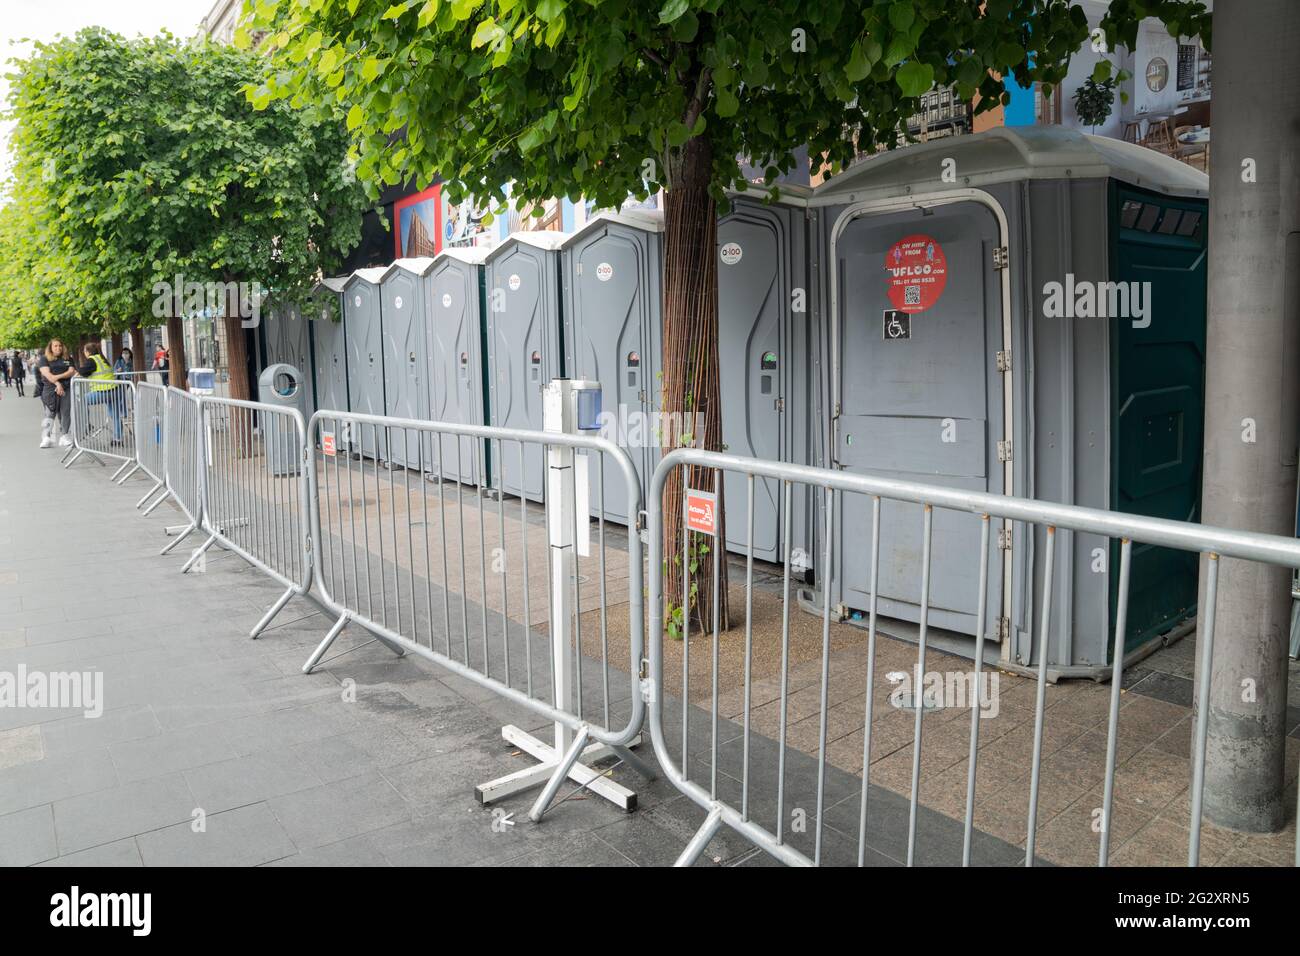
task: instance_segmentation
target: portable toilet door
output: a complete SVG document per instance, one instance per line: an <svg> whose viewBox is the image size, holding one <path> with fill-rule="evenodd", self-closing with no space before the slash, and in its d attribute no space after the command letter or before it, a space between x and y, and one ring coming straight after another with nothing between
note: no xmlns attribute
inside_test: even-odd
<svg viewBox="0 0 1300 956"><path fill-rule="evenodd" d="M484 383L482 345L484 333L484 262L487 250L475 247L455 247L438 253L429 275L430 289L426 330L432 419L438 422L484 425ZM431 438L425 452L426 471L447 479L478 484L481 442L462 436L458 444L453 440ZM504 450L518 459L518 448Z"/></svg>
<svg viewBox="0 0 1300 956"><path fill-rule="evenodd" d="M808 334L806 202L767 203L746 197L734 197L731 210L717 225L719 358L722 443L726 452L768 461L811 463L809 443L810 419L808 405L810 363ZM754 481L753 533L755 558L775 562L784 560L781 482L760 477ZM742 473L726 472L724 478L727 549L745 554L748 548L748 481ZM795 540L802 541L805 485L791 489L797 527L792 530Z"/></svg>
<svg viewBox="0 0 1300 956"><path fill-rule="evenodd" d="M380 281L384 390L384 414L390 417L424 421L429 419L429 394L425 334L427 315L428 272L433 263L432 258L397 259L384 273ZM409 468L422 468L420 432L395 430L389 434L390 446L388 458L391 464Z"/></svg>
<svg viewBox="0 0 1300 956"><path fill-rule="evenodd" d="M381 416L385 414L380 281L385 271L382 267L356 270L350 277L344 292L345 336L347 355L348 393L351 413ZM351 453L379 460L387 458L386 436L382 427L359 425L348 439Z"/></svg>
<svg viewBox="0 0 1300 956"><path fill-rule="evenodd" d="M486 255L488 343L488 408L492 426L541 431L543 427L542 395L545 384L563 373L560 345L561 307L558 248L567 235L549 231L515 233ZM495 465L499 488L506 493L540 501L544 494L544 452L538 444L525 446L522 470L518 454L505 453Z"/></svg>
<svg viewBox="0 0 1300 956"><path fill-rule="evenodd" d="M268 331L268 365L276 363L287 363L298 369L307 385L304 397L304 417L309 419L315 408L314 388L310 384L312 380L312 359L308 318L298 303L283 303L277 308L274 321Z"/></svg>
<svg viewBox="0 0 1300 956"><path fill-rule="evenodd" d="M341 295L345 278L326 278L316 287L311 326L311 337L316 403L318 409L348 412L348 395L347 364Z"/></svg>
<svg viewBox="0 0 1300 956"><path fill-rule="evenodd" d="M607 422L618 421L617 435L605 435L627 450L637 471L643 502L649 477L660 455L655 416L662 347L662 213L637 211L598 214L564 243L566 375L572 378L598 381L602 389L602 412ZM603 500L604 518L627 525L635 524L636 516L627 514L627 493L618 469L605 468L604 488L590 494L592 514L598 514Z"/></svg>
<svg viewBox="0 0 1300 956"><path fill-rule="evenodd" d="M831 234L831 402L840 412L834 419L831 450L834 464L848 472L910 480L970 491L1004 493L1004 473L998 452L1004 426L1003 385L997 355L1005 347L1001 284L995 251L1006 244L998 216L980 201L970 200L929 204L915 200L906 209L853 207L840 213ZM978 614L980 518L937 508L933 513L928 621L933 626L972 635ZM879 612L885 616L916 622L920 618L922 506L886 500L882 504L881 553L892 558L881 562ZM841 601L857 609L870 607L871 561L859 558L872 534L872 501L865 496L844 494L837 514ZM994 535L990 547L988 594L1000 595L1004 568Z"/></svg>

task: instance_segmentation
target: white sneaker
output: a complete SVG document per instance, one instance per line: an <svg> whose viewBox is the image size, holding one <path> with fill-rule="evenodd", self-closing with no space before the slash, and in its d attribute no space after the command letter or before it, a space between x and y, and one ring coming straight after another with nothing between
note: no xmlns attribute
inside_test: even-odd
<svg viewBox="0 0 1300 956"><path fill-rule="evenodd" d="M71 447L73 443L69 435L65 434L59 438L58 443L59 447Z"/></svg>
<svg viewBox="0 0 1300 956"><path fill-rule="evenodd" d="M42 436L39 447L42 449L52 447L54 443L53 437L47 434Z"/></svg>

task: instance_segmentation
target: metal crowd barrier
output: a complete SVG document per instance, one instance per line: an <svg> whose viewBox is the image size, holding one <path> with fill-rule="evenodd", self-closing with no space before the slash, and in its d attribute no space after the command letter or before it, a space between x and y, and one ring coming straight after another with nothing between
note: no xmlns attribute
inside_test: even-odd
<svg viewBox="0 0 1300 956"><path fill-rule="evenodd" d="M166 391L166 408L164 418L165 485L169 494L181 509L187 522L180 532L159 554L166 554L197 529L202 519L203 434L200 398L169 386Z"/></svg>
<svg viewBox="0 0 1300 956"><path fill-rule="evenodd" d="M135 384L136 398L134 427L136 444L136 461L141 471L155 483L136 504L137 509L141 508L161 489L164 493L143 512L148 514L170 495L166 488L166 464L164 438L167 396L165 387L140 381Z"/></svg>
<svg viewBox="0 0 1300 956"><path fill-rule="evenodd" d="M340 632L354 620L391 647L414 653L558 725L554 748L510 726L502 735L540 760L540 764L478 789L484 803L537 784L546 784L530 815L539 820L566 777L631 810L636 796L581 763L615 755L647 775L651 772L626 749L639 737L644 711L637 674L643 646L642 550L637 534L627 535L623 559L614 565L600 519L586 558L580 543L591 513L578 472L585 467L597 500L594 514L602 515L606 465L623 479L630 515L640 511L639 482L627 453L607 440L590 435L541 432L320 411L310 419L307 444L316 582L323 602L338 618L302 669L310 673ZM494 494L486 484L485 459L522 461L540 447L550 466L546 506ZM386 447L410 448L406 469L387 468L372 459L351 456L348 449L374 446L382 436ZM625 634L613 639L605 607L612 588L626 589L629 612ZM469 456L478 456L477 485L437 477L469 474ZM616 639L625 682L621 688L609 649Z"/></svg>
<svg viewBox="0 0 1300 956"><path fill-rule="evenodd" d="M201 455L203 504L199 512L199 524L208 535L203 545L195 550L181 571L188 571L213 544L219 543L287 588L250 633L255 639L294 595L307 595L312 579L308 526L304 420L297 409L224 398L204 397L198 401L203 424L200 433L204 450Z"/></svg>
<svg viewBox="0 0 1300 956"><path fill-rule="evenodd" d="M134 420L135 404L135 385L125 380L100 380L77 377L70 380L72 446L64 456L64 468L69 467L85 454L103 466L103 459L111 459L121 463L110 479L114 481L133 472L136 468Z"/></svg>
<svg viewBox="0 0 1300 956"><path fill-rule="evenodd" d="M866 669L861 686L865 707L862 750L863 771L856 823L858 866L865 864L870 779L882 499L922 506L918 545L922 556L919 635L911 707L915 711L906 863L915 860L924 711L921 693L926 664L932 536L935 509L972 515L980 522L982 545L978 559L979 621L975 650L964 824L963 865L970 863L982 695L979 691L987 615L991 523L999 518L1044 528L1046 546L1038 640L1038 667L1024 864L1033 866L1042 765L1047 659L1058 529L1095 534L1121 542L1115 634L1126 634L1133 543L1197 552L1202 557L1197 707L1193 743L1188 866L1198 865L1218 582L1222 559L1231 558L1300 569L1300 541L1288 538L845 473L682 448L664 457L650 481L650 502L661 502L668 477L678 468L709 469L716 482L724 471L746 476L749 551L744 555L749 598L752 603L754 479L776 479L784 496L788 550L791 488L799 483L821 492L826 567L830 567L837 505L845 495L862 495L872 510L870 609ZM651 506L649 529L649 728L656 757L674 785L707 812L706 820L682 853L677 865L691 865L724 824L773 856L791 865L818 865L822 862L826 793L831 602L823 600L819 693L819 721L815 781L802 780L801 798L815 802L811 855L794 848L787 824L787 724L789 711L790 587L789 554L785 563L775 807L770 829L756 818L751 780L760 764L752 763L751 634L752 605L747 606L740 777L719 774L718 632L714 623L710 727L703 740L689 736L689 688L683 686L680 751L670 747L664 702L665 561L662 508ZM1113 661L1098 865L1108 864L1123 671L1123 639L1117 639ZM691 745L707 746L707 759L691 757ZM683 643L683 684L687 674L688 632ZM703 783L695 779L697 770L709 778Z"/></svg>

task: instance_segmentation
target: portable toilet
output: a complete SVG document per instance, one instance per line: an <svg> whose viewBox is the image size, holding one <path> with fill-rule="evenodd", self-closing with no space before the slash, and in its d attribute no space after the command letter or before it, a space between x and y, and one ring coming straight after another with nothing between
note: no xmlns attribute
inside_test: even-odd
<svg viewBox="0 0 1300 956"><path fill-rule="evenodd" d="M485 300L485 249L478 247L451 247L435 255L430 273L430 291L426 332L432 419L437 421L479 425L486 424L484 341L486 325ZM479 482L479 458L483 453L480 442L461 436L459 449L454 441L442 440L440 477L468 483ZM439 450L432 439L426 453L426 472L439 475ZM510 449L513 454L518 462L517 449Z"/></svg>
<svg viewBox="0 0 1300 956"><path fill-rule="evenodd" d="M488 398L490 424L498 427L543 430L542 390L548 382L564 373L561 352L561 299L558 250L567 235L553 231L515 232L486 255ZM496 481L502 492L539 501L543 499L545 462L542 447L532 444L525 446L522 472L517 452L503 454L496 464Z"/></svg>
<svg viewBox="0 0 1300 956"><path fill-rule="evenodd" d="M599 381L602 388L602 412L608 421L618 423L618 434L605 436L627 449L639 476L643 500L649 477L660 456L657 417L662 321L662 254L663 214L657 211L600 212L565 241L563 248L565 372L571 378ZM635 524L636 516L627 514L627 493L617 469L605 469L604 517L629 526ZM590 497L593 515L600 509L601 498L594 490Z"/></svg>
<svg viewBox="0 0 1300 956"><path fill-rule="evenodd" d="M429 272L433 264L432 257L398 258L384 272L380 280L381 300L381 330L383 351L384 413L390 417L425 421L429 418L429 366L426 342L426 327L429 309ZM406 431L404 441L394 440L387 457L391 464L409 468L421 468L421 438L418 432Z"/></svg>
<svg viewBox="0 0 1300 956"><path fill-rule="evenodd" d="M356 270L348 279L343 293L344 309L344 330L347 358L349 409L352 413L382 416L386 414L384 387L380 281L387 269L374 267ZM381 427L362 426L348 439L351 453L380 460L387 458L386 437Z"/></svg>
<svg viewBox="0 0 1300 956"><path fill-rule="evenodd" d="M961 488L1182 520L1199 518L1204 392L1207 175L1144 147L1055 127L1016 127L935 141L873 156L816 188L810 202L820 213L818 256L828 309L829 357L823 384L832 410L826 439L833 468ZM1050 677L1103 677L1112 648L1119 546L1098 535L1058 533L1049 653ZM1016 524L1011 534L991 534L987 633L1008 669L1034 668L1046 530ZM979 517L938 510L934 516L930 625L956 633L935 636L935 643L970 656L977 621ZM1157 548L1134 549L1125 656L1139 658L1194 612L1197 598L1197 557ZM883 507L879 610L893 619L919 619L921 508L887 501ZM870 604L871 501L847 494L837 512L835 563L823 594L841 614L856 620Z"/></svg>
<svg viewBox="0 0 1300 956"><path fill-rule="evenodd" d="M808 232L816 214L808 208L809 189L783 186L775 200L761 187L731 196L731 210L717 222L719 374L722 448L730 453L772 461L816 464L815 419L816 350L819 338L809 277ZM754 556L763 561L784 562L787 551L783 536L783 495L779 481L759 477L754 484ZM727 549L740 553L748 552L747 480L740 472L724 474L724 506ZM811 498L807 485L795 485L791 492L791 541L789 549L792 571L807 572L811 565Z"/></svg>
<svg viewBox="0 0 1300 956"><path fill-rule="evenodd" d="M348 411L348 399L347 358L343 323L342 294L347 277L330 277L322 280L314 289L310 328L313 362L316 408L336 411Z"/></svg>
<svg viewBox="0 0 1300 956"><path fill-rule="evenodd" d="M312 355L309 326L309 317L296 302L273 301L264 304L259 325L263 347L263 358L260 371L275 364L288 364L301 371L304 377L300 407L308 420L316 406L312 377Z"/></svg>

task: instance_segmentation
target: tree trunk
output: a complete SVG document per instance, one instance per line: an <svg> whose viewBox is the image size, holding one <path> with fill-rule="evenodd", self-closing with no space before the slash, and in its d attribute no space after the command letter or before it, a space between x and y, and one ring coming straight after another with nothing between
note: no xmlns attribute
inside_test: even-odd
<svg viewBox="0 0 1300 956"><path fill-rule="evenodd" d="M137 322L132 324L129 331L133 370L139 372L147 371L148 365L145 354L145 348L144 331Z"/></svg>
<svg viewBox="0 0 1300 956"><path fill-rule="evenodd" d="M712 148L706 137L696 137L683 147L670 174L665 213L662 406L668 426L661 429L664 453L690 439L692 445L709 450L721 450L721 429L718 368L718 338L715 204L708 190L712 169ZM730 628L721 472L695 467L674 470L665 485L662 504L665 583L671 621L678 620L679 608L687 608L696 627L712 631L715 596L720 629ZM717 492L717 537L711 538L693 532L683 548L683 475L690 489ZM720 593L713 595L714 560L719 562ZM683 560L691 578L687 598L683 598Z"/></svg>
<svg viewBox="0 0 1300 956"><path fill-rule="evenodd" d="M1292 41L1300 34L1300 10L1293 0L1221 0L1215 11L1215 142L1225 144L1212 167L1209 216L1208 307L1203 520L1208 525L1294 536L1297 471L1297 432L1300 419L1300 165L1300 99L1259 97L1259 89L1294 90L1300 85L1300 61L1295 60ZM1214 655L1209 700L1196 700L1197 711L1208 708L1204 809L1207 819L1230 828L1258 832L1279 831L1286 823L1287 644L1290 625L1290 572L1284 568L1220 558ZM1207 558L1203 557L1197 640L1204 637Z"/></svg>
<svg viewBox="0 0 1300 956"><path fill-rule="evenodd" d="M183 320L176 316L170 316L166 324L169 371L167 378L167 383L181 390L188 390L187 367L183 330Z"/></svg>

